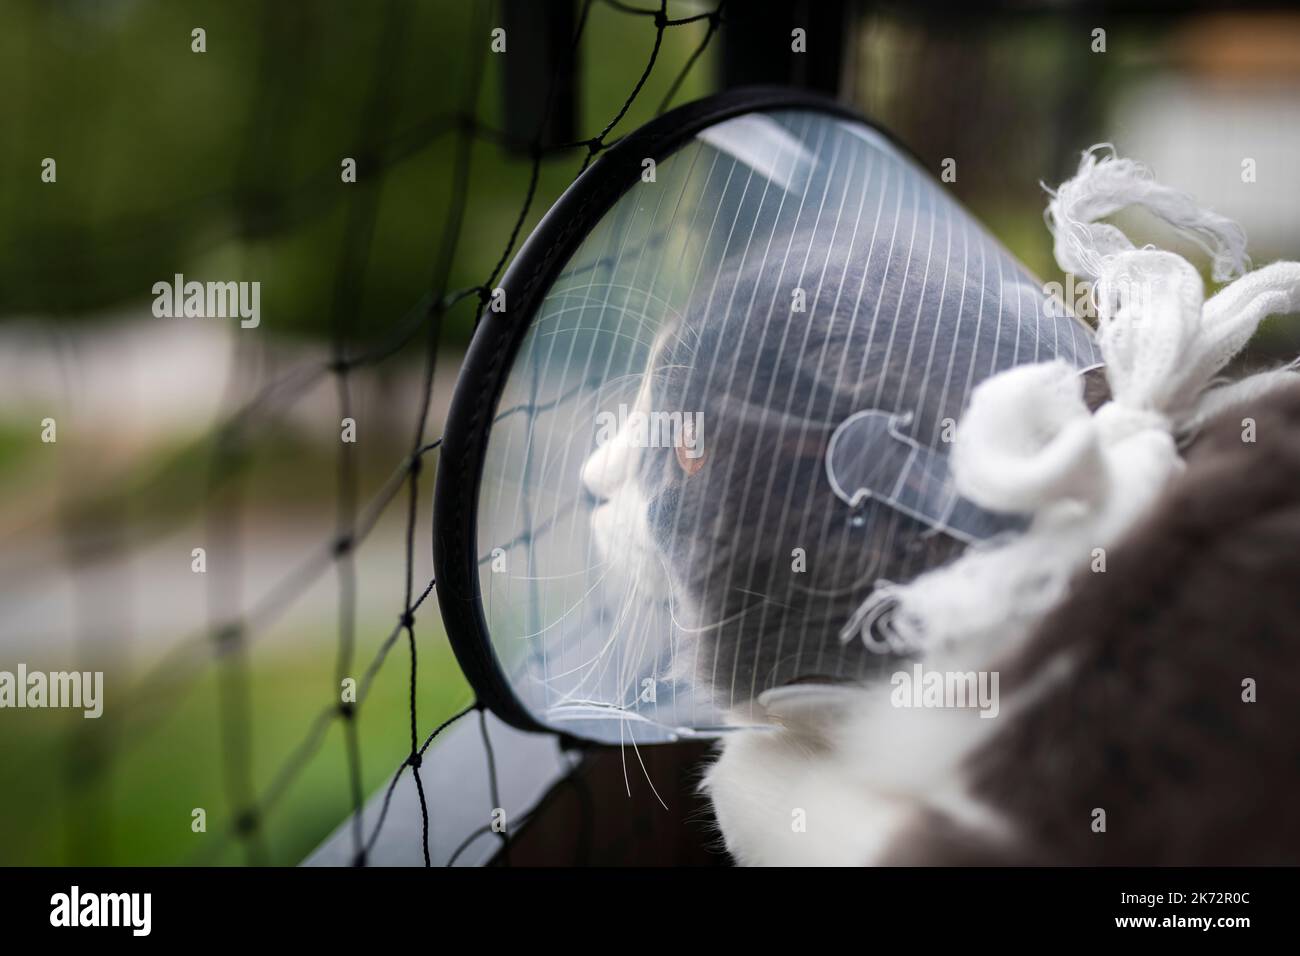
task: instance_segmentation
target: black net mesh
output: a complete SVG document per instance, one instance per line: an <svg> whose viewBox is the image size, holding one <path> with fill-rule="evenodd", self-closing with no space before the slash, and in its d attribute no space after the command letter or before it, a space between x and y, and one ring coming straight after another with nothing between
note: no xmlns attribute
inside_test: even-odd
<svg viewBox="0 0 1300 956"><path fill-rule="evenodd" d="M174 645L125 694L111 740L78 731L70 742L67 787L72 796L97 800L138 742L174 715L194 686L216 671L218 711L212 731L220 737L221 771L231 821L183 862L208 863L225 859L232 840L243 847L246 863L269 862L275 812L311 764L334 724L342 725L346 751L346 789L352 809L350 828L354 862L364 866L386 820L393 789L410 772L420 795L425 865L430 865L429 814L423 762L435 737L452 724L479 709L485 755L492 761L492 743L480 704L470 703L431 729L420 711L421 615L436 583L417 576L416 552L428 547L416 531L430 499L429 465L441 443L430 435L432 399L444 318L459 308L481 315L533 209L545 163L572 155L572 173L582 172L615 141L621 124L656 70L666 32L690 26L700 39L664 92L658 111L666 110L723 22L723 2L690 16L670 17L668 2L639 6L607 0L607 12L639 22L653 41L645 65L628 73L626 100L595 134L571 143L542 144L548 117L537 117L538 136L521 143L480 118L480 97L490 65L488 37L499 13L491 2L475 3L464 39L463 103L455 110L398 130L395 121L394 59L411 55L407 4L387 4L378 65L370 74L365 126L359 133L361 166L373 171L347 202L345 238L336 260L328 265L336 278L330 309L332 334L329 359L279 375L243 402L233 388L226 398L228 413L198 447L213 449L203 469L208 546L229 559L207 572L209 628ZM332 379L340 418L350 418L355 404L354 375L417 348L423 350L421 400L408 450L373 497L362 501L358 445L341 441L337 454L335 528L312 553L292 558L288 568L251 602L238 560L242 553L239 515L249 441L306 392ZM336 684L358 673L357 548L393 508L404 509L403 597L397 621L359 673L354 702L324 701L298 743L270 776L254 772L250 648L302 595L332 573L337 594ZM384 181L400 161L436 142L446 148L448 204L430 260L429 290L394 323L385 339L362 346L356 331L363 318L360 275L371 252ZM453 264L465 237L475 145L483 142L528 155L530 176L509 235L495 237L502 249L493 269L476 285L452 289ZM373 827L363 827L362 750L357 726L379 674L404 645L409 676L408 757L395 769ZM250 135L240 162L254 169L265 152L264 132L275 116L286 78L277 74L277 44L286 40L269 3L268 19ZM303 209L293 202L269 210L253 203L241 218L247 230L269 237L290 229ZM69 825L74 862L101 830L95 818L73 813ZM88 523L102 536L113 527L103 514L68 514L69 540L84 541ZM319 193L338 183L338 165L329 165L301 187L302 207L319 200ZM166 231L167 224L128 223L106 248L119 255L143 229ZM583 0L576 17L575 51L589 23L594 0ZM164 473L139 492L144 501L175 477ZM496 772L488 766L496 806ZM489 823L465 843L494 830ZM201 203L220 206L220 194ZM128 546L111 539L104 547Z"/></svg>

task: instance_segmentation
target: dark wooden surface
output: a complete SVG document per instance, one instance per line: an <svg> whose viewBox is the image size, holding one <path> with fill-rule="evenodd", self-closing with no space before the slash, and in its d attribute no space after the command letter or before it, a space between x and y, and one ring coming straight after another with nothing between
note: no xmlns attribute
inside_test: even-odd
<svg viewBox="0 0 1300 956"><path fill-rule="evenodd" d="M638 748L588 747L581 767L554 787L527 822L513 838L507 851L493 859L495 865L526 866L730 866L707 802L695 792L711 748L708 743L690 742Z"/></svg>

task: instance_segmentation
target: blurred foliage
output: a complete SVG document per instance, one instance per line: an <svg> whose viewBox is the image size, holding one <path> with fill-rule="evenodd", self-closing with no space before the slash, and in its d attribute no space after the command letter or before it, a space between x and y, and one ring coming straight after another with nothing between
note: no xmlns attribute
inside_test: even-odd
<svg viewBox="0 0 1300 956"><path fill-rule="evenodd" d="M342 0L293 3L256 0L196 0L184 4L133 0L5 0L5 27L0 36L0 130L0 316L29 315L77 318L121 307L149 308L152 284L182 272L188 279L261 280L263 325L274 334L327 334L344 235L346 206L386 169L368 261L360 275L360 314L352 318L358 337L375 338L429 288L438 241L451 197L455 118L465 101L467 74L483 22L496 23L500 12L486 0L401 0L363 4ZM481 284L500 255L527 191L529 160L479 138L473 149L468 204L449 287ZM594 3L581 48L580 135L593 136L618 112L651 53L655 32L651 20ZM615 135L647 121L705 32L702 22L666 30L656 69ZM586 150L575 149L546 160L524 235L575 175ZM473 92L478 120L499 130L503 111L499 57L488 53L483 84ZM370 114L375 81L387 84L388 132L380 142L364 142L365 131L381 125ZM676 96L682 102L706 93L710 75L707 53ZM399 49L390 57L381 42L388 16L399 17ZM466 339L473 314L463 307L449 323L453 339ZM342 158L358 159L358 184L341 183ZM57 183L41 182L41 162L47 156L57 161ZM191 29L206 30L206 53L191 52Z"/></svg>
<svg viewBox="0 0 1300 956"><path fill-rule="evenodd" d="M355 339L386 341L407 310L428 293L454 185L452 176L459 118L468 110L490 131L505 126L499 62L487 54L483 82L467 88L469 62L486 48L500 11L486 0L193 0L4 0L0 53L0 319L34 318L56 332L71 323L114 322L127 312L149 313L155 281L260 280L262 327L269 335L315 340L331 333L350 209L379 181L374 228L362 266L343 276L359 308L349 319ZM221 670L209 668L191 685L177 686L177 708L141 731L120 718L127 701L110 704L112 719L85 722L64 712L28 710L8 716L0 758L7 770L0 793L0 859L13 863L178 863L192 859L230 826L217 694ZM218 432L164 435L109 469L79 444L75 428L55 446L39 444L27 411L20 422L0 424L0 490L13 505L13 525L24 534L75 532L82 574L91 560L126 573L118 548L141 546L207 511ZM337 696L333 600L259 637L248 662L253 785L262 793L325 703ZM241 437L239 491L258 547L276 543L275 521L318 525L322 547L334 523L337 449L268 416ZM467 201L448 288L482 284L500 257L527 193L532 163L488 135L474 140ZM652 20L594 1L581 48L579 135L594 136L615 116L640 77L656 39ZM271 863L297 863L347 816L350 806L343 741L337 722L264 827ZM389 778L407 750L410 663L399 645L380 671L358 720L364 793L372 794ZM420 730L432 727L469 699L469 690L429 604L418 617ZM705 34L705 23L666 30L655 71L611 139L649 120ZM361 501L373 499L408 449L372 431L356 467ZM575 176L587 152L578 147L545 159L523 237ZM112 644L108 694L135 688L138 675L164 648ZM368 663L393 625L394 609L358 611L356 663ZM112 621L131 621L128 597L120 607L99 607L83 627L108 647ZM708 53L676 94L683 102L707 92L711 74ZM474 313L468 305L450 315L446 338L466 342ZM208 809L208 835L190 833L190 812ZM357 159L359 183L341 182L343 158ZM191 30L206 30L206 53L191 52ZM57 182L40 181L44 158L57 161ZM217 862L245 860L233 843ZM83 481L92 461L99 480ZM674 12L699 12L683 0Z"/></svg>
<svg viewBox="0 0 1300 956"><path fill-rule="evenodd" d="M1284 14L1277 18L1210 14L1193 8L1154 16L1150 11L1100 10L1084 3L1047 14L1042 5L1004 6L998 10L886 1L870 5L857 30L847 96L865 113L896 134L936 176L945 157L956 160L956 181L946 185L1007 247L1044 281L1063 281L1043 219L1045 184L1054 186L1076 173L1080 152L1098 142L1112 142L1127 156L1136 133L1120 105L1135 92L1177 88L1193 91L1176 108L1195 99L1208 134L1237 143L1243 156L1269 146L1256 125L1225 125L1215 93L1231 92L1238 110L1267 105L1279 126L1294 125L1295 112L1276 96L1277 87L1294 90L1300 82L1300 58L1293 40L1300 32L1300 17ZM1264 324L1248 350L1247 360L1265 365L1292 358L1300 347L1300 323L1280 317ZM1288 222L1270 238L1252 234L1250 248L1258 263L1300 256L1300 231ZM1193 246L1151 220L1134 219L1132 235L1137 242L1152 241L1180 250L1203 271L1209 290L1209 261ZM1279 37L1274 61L1242 54L1220 69L1209 69L1205 61L1221 59L1227 48L1254 50L1271 34ZM1179 127L1183 138L1165 145L1196 157L1203 153L1202 131ZM1224 206L1218 211L1237 219L1251 207ZM1106 52L1094 51L1097 28L1106 30ZM1239 172L1235 158L1224 180L1231 185Z"/></svg>

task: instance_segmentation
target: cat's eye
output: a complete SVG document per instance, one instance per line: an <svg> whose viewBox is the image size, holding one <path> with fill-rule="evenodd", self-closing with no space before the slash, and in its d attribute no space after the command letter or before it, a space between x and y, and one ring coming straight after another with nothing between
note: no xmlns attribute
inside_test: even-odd
<svg viewBox="0 0 1300 956"><path fill-rule="evenodd" d="M679 440L674 442L674 452L678 466L688 478L698 473L705 463L705 450L703 443L702 413L683 415Z"/></svg>
<svg viewBox="0 0 1300 956"><path fill-rule="evenodd" d="M1096 363L1090 331L1055 307L1042 288L914 157L876 128L839 106L796 91L747 91L721 95L666 114L609 149L556 203L521 250L501 283L506 310L485 312L464 365L447 424L437 482L433 542L441 610L456 653L480 698L516 727L553 729L602 741L649 742L728 728L765 689L818 675L852 680L879 667L839 640L839 625L878 577L904 581L924 569L916 548L929 512L945 508L943 431L978 381L1013 364L1057 358L1082 366ZM664 474L639 465L650 448L664 449L656 467L681 472L665 499ZM591 460L604 478L598 500L584 490L583 470ZM834 458L798 450L821 446L834 429L841 437ZM855 444L882 434L893 444L881 455Z"/></svg>
<svg viewBox="0 0 1300 956"><path fill-rule="evenodd" d="M705 454L703 448L689 448L684 445L676 445L675 450L675 457L678 465L687 477L695 475L705 465Z"/></svg>

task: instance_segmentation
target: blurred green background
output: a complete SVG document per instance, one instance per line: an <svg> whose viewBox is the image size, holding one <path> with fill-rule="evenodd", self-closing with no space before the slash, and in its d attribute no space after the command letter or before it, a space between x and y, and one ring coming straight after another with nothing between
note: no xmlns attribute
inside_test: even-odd
<svg viewBox="0 0 1300 956"><path fill-rule="evenodd" d="M332 381L277 393L243 434L236 504L209 489L215 425L277 379L326 360L351 201L381 177L371 238L350 283L349 344L355 352L385 341L429 288L454 189L456 116L463 113L470 62L500 14L492 5L462 2L100 2L3 0L0 11L0 278L4 399L0 425L0 532L4 541L0 668L93 667L107 672L105 717L91 722L56 711L5 711L0 727L0 864L243 862L237 846L210 857L204 843L230 826L233 813L223 775L217 667L171 685L166 654L191 645L205 659L211 592L191 567L191 547L206 546L210 575L225 567L244 608L330 540L335 518L339 415ZM323 706L336 699L337 584L328 569L249 648L252 776L256 793L265 789ZM352 376L361 502L375 496L409 450L420 402L422 336L385 363ZM529 184L530 159L481 136L474 141L466 209L446 288L484 283L502 253ZM655 28L645 19L596 3L581 44L580 133L593 136L619 111L652 51ZM341 730L337 723L263 828L270 862L296 863L343 819L350 807ZM388 636L403 607L405 490L358 551L357 676ZM256 331L153 319L151 285L175 274L261 282L261 324ZM379 789L407 753L409 660L404 638L392 650L359 717L364 791ZM470 699L430 601L418 615L420 736ZM614 136L649 119L707 30L700 22L666 30L657 67ZM475 309L472 300L447 315L429 438L435 437ZM545 159L524 236L578 171L586 151L578 148ZM501 66L490 54L471 101L479 124L504 128ZM426 471L416 549L415 593L430 579ZM711 75L705 58L681 85L679 102L707 93ZM166 702L158 716L135 713L141 686ZM211 516L240 527L239 541L213 540ZM387 86L384 124L372 116L377 77ZM341 158L358 159L358 184L341 183ZM57 421L57 443L42 444L39 423L48 415ZM208 811L208 835L191 833L191 809ZM57 182L39 179L44 157L57 160ZM206 30L206 53L191 52L193 28Z"/></svg>
<svg viewBox="0 0 1300 956"><path fill-rule="evenodd" d="M178 863L197 859L232 820L218 698L231 661L211 665L210 624L244 611L331 539L337 518L339 403L332 377L297 378L328 361L340 294L347 294L346 339L353 352L386 340L428 291L452 203L467 202L444 290L484 283L502 253L529 186L531 163L490 133L474 138L465 192L455 184L457 117L468 103L488 131L507 127L501 56L487 53L482 83L466 84L501 12L485 0L377 3L234 0L0 0L0 669L102 668L108 676L105 717L89 722L56 710L0 712L0 863ZM1042 187L1070 175L1080 150L1105 139L1246 227L1256 263L1300 256L1300 17L1285 12L1126 16L1077 4L1061 16L1025 9L976 16L935 6L860 3L840 36L812 38L846 47L840 94L907 142L936 173L945 157L957 160L955 191L1044 280L1059 279L1042 219ZM250 635L247 659L251 788L262 793L324 705L337 698L338 582L328 564L278 617ZM380 363L349 375L360 502L372 500L408 453L423 394L420 338ZM580 137L595 135L619 111L650 55L656 33L650 19L595 1L581 45L576 117ZM344 818L350 805L340 726L335 725L263 826L269 862L296 863ZM405 582L403 492L357 551L357 675L397 623ZM359 717L364 792L380 788L406 753L408 654L403 641L394 646ZM262 325L246 331L232 321L154 319L150 287L173 277L260 280ZM429 601L417 615L421 733L470 700ZM700 21L668 29L652 76L613 136L649 120L708 28ZM436 437L475 312L472 299L447 314L426 439ZM259 395L232 479L210 486L218 423ZM585 155L581 147L545 158L523 236L573 178ZM673 100L684 103L718 88L725 23ZM1297 322L1275 318L1258 340L1250 361L1271 362L1300 352ZM421 489L413 576L417 593L430 578L427 470ZM347 260L356 209L375 188L373 229ZM713 3L670 2L674 18L709 12ZM340 182L341 158L358 159L358 184ZM208 575L191 573L191 550L207 548ZM208 810L208 834L190 832L192 808ZM218 863L247 861L234 846L209 857ZM40 441L44 418L57 420L57 443ZM57 182L40 181L44 158L57 160ZM206 53L191 52L194 28L206 30ZM1242 160L1252 159L1258 178L1242 181Z"/></svg>

